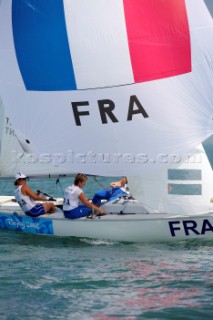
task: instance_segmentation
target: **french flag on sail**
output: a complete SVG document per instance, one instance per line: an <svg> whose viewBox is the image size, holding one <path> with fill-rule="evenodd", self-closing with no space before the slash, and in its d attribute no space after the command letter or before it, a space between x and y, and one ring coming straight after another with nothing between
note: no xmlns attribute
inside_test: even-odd
<svg viewBox="0 0 213 320"><path fill-rule="evenodd" d="M60 90L72 90L109 87L155 80L180 75L191 71L191 53L189 28L185 0L54 0L12 0L12 18L14 42L18 64L27 90L55 91Z"/></svg>

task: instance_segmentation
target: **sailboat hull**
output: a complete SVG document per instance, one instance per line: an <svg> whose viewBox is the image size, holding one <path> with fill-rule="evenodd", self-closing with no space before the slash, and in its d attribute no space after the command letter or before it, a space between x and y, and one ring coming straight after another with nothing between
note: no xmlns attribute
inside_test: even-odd
<svg viewBox="0 0 213 320"><path fill-rule="evenodd" d="M88 220L89 219L84 219L76 221L72 221L69 223L61 221L54 221L55 234L66 236L86 237L90 238L105 239L120 241L141 242L175 241L198 238L213 239L213 217L208 215L201 217L185 217L187 218L178 217L174 218L170 217L160 217L149 215L149 217L143 217L143 214L137 214L133 217L128 217L119 216ZM63 224L67 224L64 229ZM207 226L211 225L211 228L207 228Z"/></svg>
<svg viewBox="0 0 213 320"><path fill-rule="evenodd" d="M186 216L155 213L147 213L143 212L131 213L124 213L120 212L114 213L109 213L101 217L84 218L72 220L64 218L63 213L59 208L56 213L50 215L46 215L36 218L29 217L23 214L16 203L8 201L0 207L0 228L5 229L42 235L65 237L83 237L97 239L104 239L116 241L142 242L176 241L194 239L200 239L213 240L213 212L209 212L204 214Z"/></svg>

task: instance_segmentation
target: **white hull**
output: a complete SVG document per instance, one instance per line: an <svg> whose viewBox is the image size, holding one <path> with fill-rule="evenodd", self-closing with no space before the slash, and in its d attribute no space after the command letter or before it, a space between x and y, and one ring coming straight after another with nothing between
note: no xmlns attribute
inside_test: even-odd
<svg viewBox="0 0 213 320"><path fill-rule="evenodd" d="M204 239L213 240L213 212L204 213L199 215L175 215L155 213L146 213L143 207L133 202L131 209L134 207L136 213L119 213L122 206L120 203L115 204L115 213L109 213L102 217L88 218L84 218L73 220L65 219L61 210L59 209L53 215L47 215L37 218L31 218L23 214L17 204L11 200L11 197L0 197L0 228L43 235L47 235L67 237L83 237L99 239L105 239L119 241L143 242L175 241L193 239ZM108 212L111 212L113 204L108 206Z"/></svg>

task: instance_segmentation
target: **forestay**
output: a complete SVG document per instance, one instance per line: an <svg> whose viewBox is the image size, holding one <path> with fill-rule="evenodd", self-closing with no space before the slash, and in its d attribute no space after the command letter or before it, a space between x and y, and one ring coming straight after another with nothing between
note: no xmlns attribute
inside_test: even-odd
<svg viewBox="0 0 213 320"><path fill-rule="evenodd" d="M213 70L213 21L208 0L166 0L162 1L138 0L39 0L35 1L9 0L2 0L0 6L0 94L7 112L20 139L28 144L29 152L36 155L38 160L52 162L59 172L65 170L86 172L92 174L109 175L131 175L142 174L162 166L161 156L177 153L181 156L212 134Z"/></svg>

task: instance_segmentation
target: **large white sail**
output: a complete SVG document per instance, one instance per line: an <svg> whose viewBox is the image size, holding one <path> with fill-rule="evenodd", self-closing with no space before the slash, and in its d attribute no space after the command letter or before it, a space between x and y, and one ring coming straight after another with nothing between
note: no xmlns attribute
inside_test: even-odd
<svg viewBox="0 0 213 320"><path fill-rule="evenodd" d="M138 0L79 0L24 1L1 0L0 12L0 93L8 114L17 134L23 142L28 144L30 152L42 159L52 159L60 157L58 171L83 171L90 174L109 175L143 175L162 166L162 157L177 153L180 157L211 135L213 128L213 22L210 2L202 0L166 0L162 1Z"/></svg>

